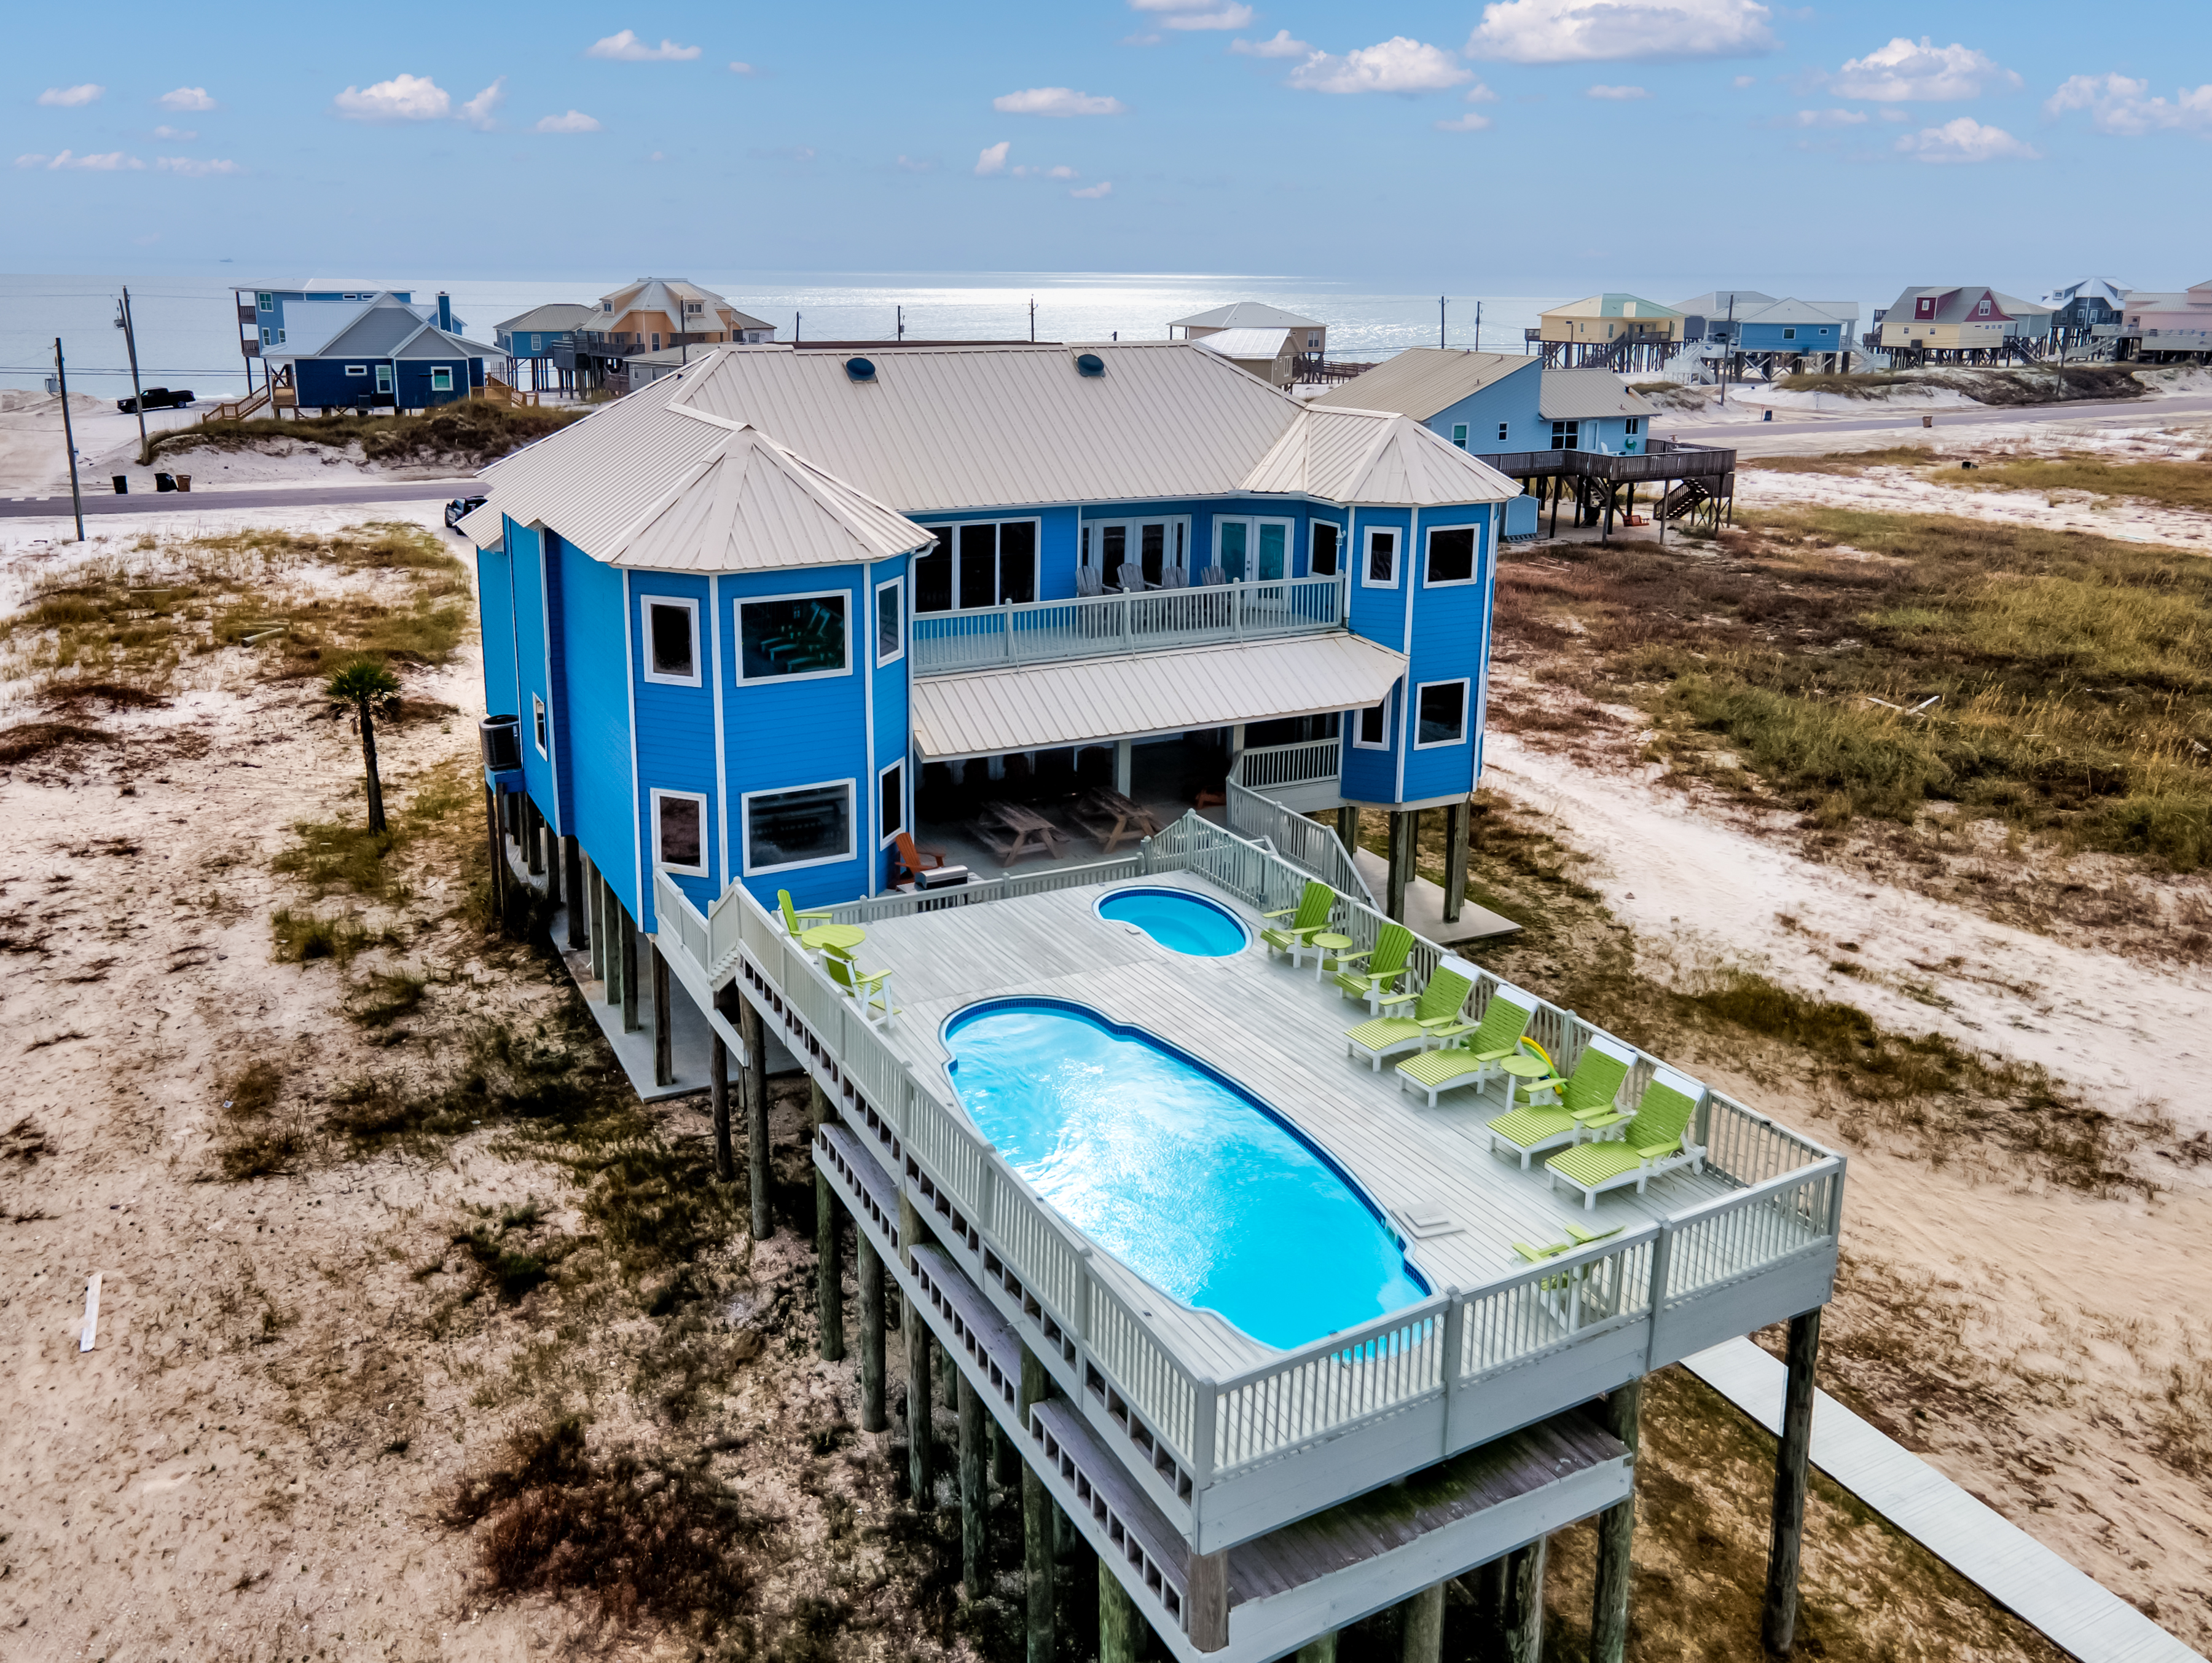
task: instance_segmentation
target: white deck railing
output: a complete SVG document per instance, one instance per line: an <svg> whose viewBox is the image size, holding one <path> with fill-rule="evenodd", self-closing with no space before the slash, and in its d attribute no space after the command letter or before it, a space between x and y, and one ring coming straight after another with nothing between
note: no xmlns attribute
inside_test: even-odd
<svg viewBox="0 0 2212 1663"><path fill-rule="evenodd" d="M1232 584L1008 605L993 608L916 614L911 625L911 647L915 674L922 675L1333 630L1345 627L1342 579L1332 576Z"/></svg>
<svg viewBox="0 0 2212 1663"><path fill-rule="evenodd" d="M1232 781L1255 791L1335 782L1340 778L1342 740L1330 738L1278 746L1249 748L1240 752L1229 777Z"/></svg>
<svg viewBox="0 0 2212 1663"><path fill-rule="evenodd" d="M1432 1398L1444 1398L1550 1353L1611 1334L1817 1247L1832 1251L1840 1227L1843 1160L1719 1093L1712 1093L1699 1128L1711 1149L1707 1167L1741 1189L1472 1290L1443 1289L1415 1305L1218 1380L1091 1270L1091 1246L899 1056L750 892L736 886L703 917L672 880L656 874L655 899L664 935L717 981L726 957L805 1066L830 1074L848 1112L897 1136L896 1181L920 1186L938 1231L971 1263L1000 1265L1076 1350L1078 1372L1103 1377L1159 1454L1180 1472L1180 1498L1308 1446L1340 1440ZM945 903L969 905L1158 871L1193 870L1261 910L1295 905L1310 875L1277 854L1188 814L1130 857L931 896L885 897L834 909L840 922L894 917ZM1571 1013L1542 1005L1529 1031L1568 1071L1596 1030ZM1369 947L1386 919L1372 906L1340 891L1331 927ZM1411 961L1418 981L1432 973L1444 950L1417 935ZM1622 1100L1632 1099L1659 1060L1640 1051ZM1478 1018L1497 984L1483 974L1467 1012ZM1442 1430L1433 1459L1473 1444Z"/></svg>
<svg viewBox="0 0 2212 1663"><path fill-rule="evenodd" d="M1372 908L1376 903L1350 850L1346 850L1332 828L1290 810L1240 783L1234 774L1226 781L1226 815L1230 827L1242 837L1255 841L1265 839L1282 857L1340 892L1356 896ZM1337 741L1323 741L1333 752Z"/></svg>

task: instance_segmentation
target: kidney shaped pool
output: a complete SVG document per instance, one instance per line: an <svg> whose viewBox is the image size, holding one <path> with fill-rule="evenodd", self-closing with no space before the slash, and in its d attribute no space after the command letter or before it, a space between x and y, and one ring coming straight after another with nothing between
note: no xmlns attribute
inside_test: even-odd
<svg viewBox="0 0 2212 1663"><path fill-rule="evenodd" d="M1430 1291L1373 1207L1332 1162L1248 1093L1155 1038L1060 1001L1003 1000L971 1007L946 1023L953 1085L967 1113L1001 1154L1066 1219L1153 1285L1189 1306L1212 1310L1262 1343L1287 1349L1419 1301Z"/></svg>
<svg viewBox="0 0 2212 1663"><path fill-rule="evenodd" d="M1102 898L1095 908L1101 917L1139 929L1168 948L1190 956L1227 957L1243 952L1250 941L1245 927L1228 909L1204 897L1185 890L1151 887L1118 889Z"/></svg>

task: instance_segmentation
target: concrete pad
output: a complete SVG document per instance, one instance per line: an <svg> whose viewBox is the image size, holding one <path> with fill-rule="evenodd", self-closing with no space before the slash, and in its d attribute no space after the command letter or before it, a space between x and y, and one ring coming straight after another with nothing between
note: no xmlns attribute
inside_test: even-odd
<svg viewBox="0 0 2212 1663"><path fill-rule="evenodd" d="M1416 875L1407 887L1405 923L1418 935L1446 947L1517 933L1521 926L1470 901L1462 901L1459 920L1449 922L1443 918L1444 892L1440 885ZM1363 848L1355 852L1358 869L1379 903L1388 899L1388 862L1380 856Z"/></svg>

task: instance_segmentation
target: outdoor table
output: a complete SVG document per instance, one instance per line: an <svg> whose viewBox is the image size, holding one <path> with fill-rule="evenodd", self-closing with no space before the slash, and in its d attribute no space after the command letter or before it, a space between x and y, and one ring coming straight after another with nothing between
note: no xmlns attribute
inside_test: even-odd
<svg viewBox="0 0 2212 1663"><path fill-rule="evenodd" d="M1518 1081L1529 1082L1549 1076L1553 1072L1551 1066L1541 1058L1522 1052L1504 1059L1499 1065L1505 1073ZM1510 1106L1510 1087L1509 1087L1509 1108Z"/></svg>
<svg viewBox="0 0 2212 1663"><path fill-rule="evenodd" d="M804 946L813 951L832 950L848 955L866 940L866 930L859 925L830 923L806 929L801 933L800 939Z"/></svg>
<svg viewBox="0 0 2212 1663"><path fill-rule="evenodd" d="M1161 828L1152 813L1121 792L1100 786L1077 801L1073 812L1077 821L1109 855L1123 841L1158 835Z"/></svg>
<svg viewBox="0 0 2212 1663"><path fill-rule="evenodd" d="M1354 946L1353 939L1345 935L1330 932L1321 932L1310 936L1305 944L1315 951L1316 959L1316 981L1319 981L1332 953L1342 953Z"/></svg>
<svg viewBox="0 0 2212 1663"><path fill-rule="evenodd" d="M988 804L972 830L1000 861L1009 865L1027 856L1041 854L1056 859L1060 856L1060 830L1044 816L1024 805L1003 801Z"/></svg>

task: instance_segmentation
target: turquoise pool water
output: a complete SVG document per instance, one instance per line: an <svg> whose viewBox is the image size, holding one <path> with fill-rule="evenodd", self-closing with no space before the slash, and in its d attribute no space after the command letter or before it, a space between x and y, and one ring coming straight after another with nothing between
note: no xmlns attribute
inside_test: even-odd
<svg viewBox="0 0 2212 1663"><path fill-rule="evenodd" d="M1101 917L1139 927L1170 949L1194 956L1229 956L1243 951L1250 940L1243 924L1229 910L1201 896L1175 889L1133 888L1117 891L1103 898L1096 908Z"/></svg>
<svg viewBox="0 0 2212 1663"><path fill-rule="evenodd" d="M957 1014L945 1030L956 1093L979 1130L1065 1218L1156 1287L1190 1306L1212 1310L1263 1343L1287 1349L1419 1301L1430 1290L1368 1202L1330 1161L1242 1090L1157 1039L1065 1002L995 1001Z"/></svg>

